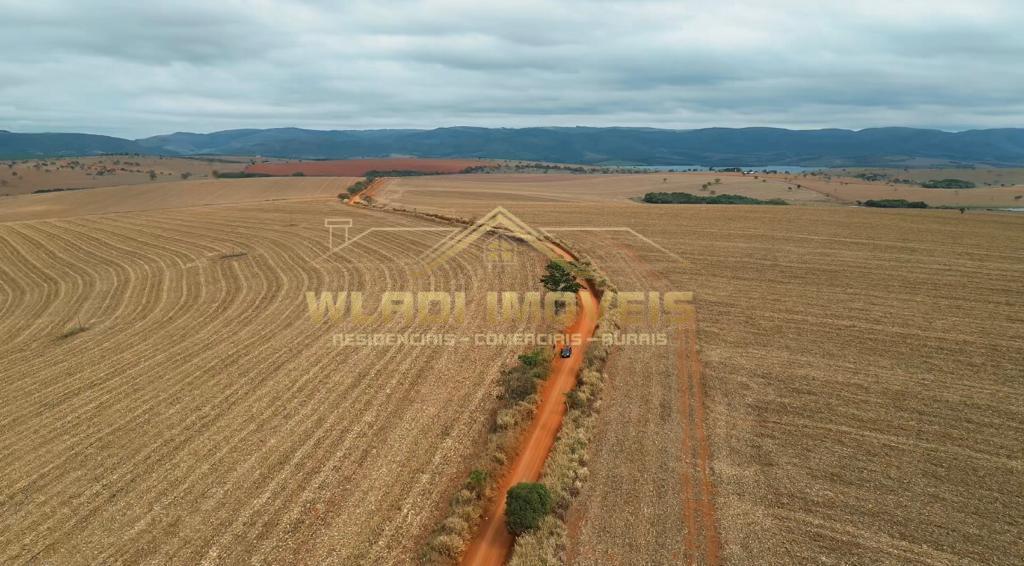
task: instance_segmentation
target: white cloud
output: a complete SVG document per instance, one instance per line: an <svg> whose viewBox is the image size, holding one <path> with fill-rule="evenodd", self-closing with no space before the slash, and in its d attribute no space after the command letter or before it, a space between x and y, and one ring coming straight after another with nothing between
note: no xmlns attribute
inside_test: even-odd
<svg viewBox="0 0 1024 566"><path fill-rule="evenodd" d="M309 1L131 3L79 0L0 1L0 128L21 131L84 131L136 137L177 130L206 131L237 127L299 126L325 128L568 125L643 125L684 128L709 126L858 127L902 125L952 129L1024 126L1020 93L1024 84L1024 6L1015 0L893 1L861 0L836 4L813 1L529 1L504 3L446 0L344 3Z"/></svg>

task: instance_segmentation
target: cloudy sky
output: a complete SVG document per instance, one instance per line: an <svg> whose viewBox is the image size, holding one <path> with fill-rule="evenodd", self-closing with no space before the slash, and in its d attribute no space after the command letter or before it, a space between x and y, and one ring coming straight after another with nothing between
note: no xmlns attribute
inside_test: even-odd
<svg viewBox="0 0 1024 566"><path fill-rule="evenodd" d="M25 132L76 131L135 137L178 131L206 132L229 128L294 126L324 129L451 126L618 125L682 128L761 125L800 128L900 125L950 129L1024 127L1024 3L1019 0L670 1L620 0L413 1L187 0L160 2L81 0L0 0L0 129Z"/></svg>

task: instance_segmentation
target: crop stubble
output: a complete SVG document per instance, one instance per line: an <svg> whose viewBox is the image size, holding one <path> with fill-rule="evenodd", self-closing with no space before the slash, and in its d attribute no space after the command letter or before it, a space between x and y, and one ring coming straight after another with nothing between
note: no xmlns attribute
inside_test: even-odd
<svg viewBox="0 0 1024 566"><path fill-rule="evenodd" d="M629 226L682 256L685 266L640 242L590 233L560 234L575 250L591 257L621 290L658 290L660 275L670 288L696 292L714 501L724 563L1018 563L1023 556L1018 537L1024 505L1024 409L1024 351L1024 218L995 214L959 214L955 211L889 211L832 207L649 206L594 197L583 178L548 186L536 178L518 198L485 198L492 185L481 175L476 185L464 176L451 184L470 199L439 190L430 205L471 217L498 203L535 226ZM629 346L613 352L587 484L571 516L570 557L576 563L676 563L687 554L688 531L704 532L684 517L682 405L675 362L650 348ZM392 200L397 207L426 205L432 193L418 180L402 179L377 196L384 201L394 189L408 200Z"/></svg>
<svg viewBox="0 0 1024 566"><path fill-rule="evenodd" d="M410 560L448 496L443 488L463 480L491 411L497 372L521 347L332 348L332 332L403 332L401 323L315 327L306 316L304 291L365 290L371 302L383 290L465 290L468 296L496 289L534 289L541 261L498 271L479 270L482 248L455 258L428 278L413 277L417 257L433 240L422 233L381 233L317 262L326 247L325 216L354 216L357 229L373 226L430 226L419 220L344 208L334 198L174 209L0 224L0 327L2 368L0 426L0 560L9 564L35 559L66 563L163 561L400 562ZM446 327L447 332L489 331L472 299L466 327ZM87 330L66 339L61 332L80 321Z"/></svg>

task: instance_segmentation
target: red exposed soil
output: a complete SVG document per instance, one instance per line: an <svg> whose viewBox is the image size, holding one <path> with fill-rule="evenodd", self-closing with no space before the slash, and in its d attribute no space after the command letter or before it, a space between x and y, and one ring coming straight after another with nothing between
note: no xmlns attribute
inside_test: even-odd
<svg viewBox="0 0 1024 566"><path fill-rule="evenodd" d="M537 482L553 445L566 411L565 396L575 384L585 352L587 341L595 331L598 314L598 302L589 284L578 293L581 308L574 323L565 331L570 334L580 334L584 344L575 348L570 359L554 358L549 376L542 388L535 417L525 434L518 453L499 485L496 493L485 510L485 514L461 561L463 565L483 565L494 566L504 564L513 546L514 539L506 528L504 512L508 490L519 482ZM564 250L552 244L554 250L567 259L574 259Z"/></svg>
<svg viewBox="0 0 1024 566"><path fill-rule="evenodd" d="M278 176L287 176L299 173L308 176L341 176L345 177L362 176L371 171L414 171L426 173L460 173L469 167L482 166L495 166L494 162L470 159L429 159L407 158L386 158L382 159L362 159L319 161L292 161L259 163L247 166L244 172L266 174Z"/></svg>

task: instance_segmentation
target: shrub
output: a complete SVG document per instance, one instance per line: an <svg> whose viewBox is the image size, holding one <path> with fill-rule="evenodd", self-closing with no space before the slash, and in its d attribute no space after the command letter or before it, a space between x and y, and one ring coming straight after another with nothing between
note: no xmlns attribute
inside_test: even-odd
<svg viewBox="0 0 1024 566"><path fill-rule="evenodd" d="M501 390L501 395L502 399L514 403L524 400L536 392L537 386L535 376L525 368L521 367L513 367L503 371L500 378Z"/></svg>
<svg viewBox="0 0 1024 566"><path fill-rule="evenodd" d="M553 517L549 516L544 519L537 530L525 534L517 539L513 554L509 562L509 566L560 566L564 563L562 559L565 549L565 541L567 534L565 524Z"/></svg>
<svg viewBox="0 0 1024 566"><path fill-rule="evenodd" d="M546 362L546 358L542 349L536 349L528 353L517 356L519 361L524 366L530 368L535 368L539 367Z"/></svg>
<svg viewBox="0 0 1024 566"><path fill-rule="evenodd" d="M465 542L461 537L452 534L439 536L432 540L431 544L431 548L440 555L449 558L454 559L460 556L465 546Z"/></svg>
<svg viewBox="0 0 1024 566"><path fill-rule="evenodd" d="M512 487L508 492L506 500L506 522L508 530L512 533L518 535L537 528L544 517L550 513L551 507L551 496L548 490L543 484L522 482Z"/></svg>
<svg viewBox="0 0 1024 566"><path fill-rule="evenodd" d="M479 469L475 469L471 472L467 483L472 491L473 490L478 495L483 493L486 489L488 478L488 474L486 471Z"/></svg>
<svg viewBox="0 0 1024 566"><path fill-rule="evenodd" d="M546 274L541 278L541 282L547 290L554 292L568 292L575 293L579 291L582 286L576 279L566 262L557 260L551 260L546 267Z"/></svg>

